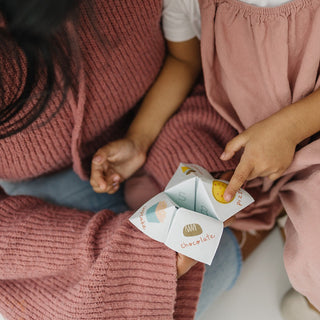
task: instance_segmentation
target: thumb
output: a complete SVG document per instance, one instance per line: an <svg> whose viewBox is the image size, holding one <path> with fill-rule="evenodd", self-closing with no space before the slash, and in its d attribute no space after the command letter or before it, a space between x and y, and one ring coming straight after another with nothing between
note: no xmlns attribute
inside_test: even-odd
<svg viewBox="0 0 320 320"><path fill-rule="evenodd" d="M109 158L114 152L112 147L112 143L104 146L97 150L92 160L93 163L99 165L107 161Z"/></svg>
<svg viewBox="0 0 320 320"><path fill-rule="evenodd" d="M137 152L137 147L133 141L133 140L126 138L122 139L120 139L113 142L108 145L109 149L108 150L108 156L107 158L109 162L113 162L114 163L119 162L119 163L130 160L131 159L136 156Z"/></svg>
<svg viewBox="0 0 320 320"><path fill-rule="evenodd" d="M121 150L119 141L115 141L110 143L105 147L107 147L105 153L107 157L108 160L112 162L117 160L117 157L119 153L119 150Z"/></svg>
<svg viewBox="0 0 320 320"><path fill-rule="evenodd" d="M124 139L119 139L121 140L114 141L107 145L108 148L106 153L107 155L107 160L114 163L123 160L123 159L131 156L131 151L132 149L130 144Z"/></svg>
<svg viewBox="0 0 320 320"><path fill-rule="evenodd" d="M177 253L177 278L179 278L190 270L197 262L197 261L193 259L179 253Z"/></svg>
<svg viewBox="0 0 320 320"><path fill-rule="evenodd" d="M220 159L224 161L230 160L234 155L235 153L245 146L246 142L247 142L245 136L242 134L240 134L228 142L225 148L223 153L221 154Z"/></svg>

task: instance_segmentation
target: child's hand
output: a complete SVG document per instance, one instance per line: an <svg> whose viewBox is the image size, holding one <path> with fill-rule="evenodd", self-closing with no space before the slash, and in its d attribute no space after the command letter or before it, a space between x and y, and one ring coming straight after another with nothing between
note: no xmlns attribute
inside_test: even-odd
<svg viewBox="0 0 320 320"><path fill-rule="evenodd" d="M294 156L296 144L292 138L291 129L284 125L283 121L279 121L276 117L271 117L252 126L231 140L227 145L221 157L222 160L230 160L238 150L244 148L240 161L232 177L228 186L225 191L224 196L225 200L228 201L233 198L236 193L246 180L250 180L259 177L268 177L272 180L275 180L281 176L290 165Z"/></svg>
<svg viewBox="0 0 320 320"><path fill-rule="evenodd" d="M132 139L124 138L110 143L99 149L95 154L92 161L91 174L90 182L95 192L100 193L114 193L119 189L120 183L129 177L143 165L146 159L146 153L140 150L137 144L136 145Z"/></svg>

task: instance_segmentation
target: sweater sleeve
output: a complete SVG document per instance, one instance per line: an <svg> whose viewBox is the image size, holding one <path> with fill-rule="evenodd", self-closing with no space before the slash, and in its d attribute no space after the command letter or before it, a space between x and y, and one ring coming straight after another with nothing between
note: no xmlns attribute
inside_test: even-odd
<svg viewBox="0 0 320 320"><path fill-rule="evenodd" d="M148 319L172 319L174 312L177 286L176 275L176 261L175 252L146 236L134 227L128 219L132 212L115 215L110 211L103 210L95 214L87 211L80 211L52 205L30 196L8 196L1 190L0 207L0 277L0 312L8 319ZM187 293L189 299L194 301L191 307L187 308L190 319L192 319L200 289L202 272L199 268L191 276L191 281L179 291L178 297ZM175 312L179 314L175 319L182 319L186 314L180 301Z"/></svg>
<svg viewBox="0 0 320 320"><path fill-rule="evenodd" d="M164 188L176 170L180 162L197 164L205 168L210 172L217 172L230 170L235 168L237 161L236 157L226 162L219 159L227 142L235 136L236 132L215 110L213 106L211 106L206 97L203 84L198 84L188 98L187 98L178 111L167 123L161 132L158 138L150 150L145 167L146 171L157 181L161 188Z"/></svg>

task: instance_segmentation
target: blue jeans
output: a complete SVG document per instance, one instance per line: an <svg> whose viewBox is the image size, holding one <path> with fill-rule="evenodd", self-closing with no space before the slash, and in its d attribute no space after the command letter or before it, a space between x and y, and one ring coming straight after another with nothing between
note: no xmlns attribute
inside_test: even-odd
<svg viewBox="0 0 320 320"><path fill-rule="evenodd" d="M197 320L199 319L204 312L214 301L217 298L224 292L232 288L239 276L242 265L242 258L240 248L236 238L229 228L225 228L216 254L211 265L206 265L206 268L200 297L195 318Z"/></svg>
<svg viewBox="0 0 320 320"><path fill-rule="evenodd" d="M9 195L28 195L37 197L52 203L72 208L76 208L82 210L89 210L95 212L104 209L109 209L117 213L126 211L128 208L125 203L122 188L115 195L110 195L105 193L101 194L95 193L88 181L83 181L70 169L53 174L41 177L31 180L14 183L4 181L0 181L0 184Z"/></svg>
<svg viewBox="0 0 320 320"><path fill-rule="evenodd" d="M0 180L0 184L9 195L29 195L38 197L49 202L72 208L97 212L102 209L110 209L117 213L120 213L129 209L125 203L122 189L113 195L95 193L88 181L83 181L70 169L61 172L27 181L12 183ZM241 253L236 239L231 231L227 227L224 231L220 244L211 266L206 266L206 270L202 287L202 290L195 319L199 319L200 316L215 299L226 290L232 287L238 277L241 267Z"/></svg>

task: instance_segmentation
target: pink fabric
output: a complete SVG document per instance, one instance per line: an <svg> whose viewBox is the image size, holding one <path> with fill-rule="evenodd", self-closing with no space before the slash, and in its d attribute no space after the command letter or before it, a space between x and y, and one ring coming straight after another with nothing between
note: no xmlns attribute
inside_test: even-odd
<svg viewBox="0 0 320 320"><path fill-rule="evenodd" d="M320 34L320 0L294 0L279 7L271 8L260 8L234 0L199 0L202 19L202 33L201 37L203 64L207 94L211 104L227 122L240 132L284 107L295 102L319 88ZM320 263L320 252L317 245L319 225L320 140L316 137L301 144L290 167L281 179L273 184L267 179L257 179L247 184L247 190L252 193L256 201L254 205L238 215L239 219L235 226L242 229L268 228L273 225L282 203L288 214L289 221L286 227L287 238L284 255L285 262L289 277L296 289L306 295L315 306L320 310L320 279L319 275Z"/></svg>
<svg viewBox="0 0 320 320"><path fill-rule="evenodd" d="M8 319L44 320L49 319L153 319L157 320L178 319L193 319L199 295L204 267L199 264L177 282L176 277L176 257L173 251L145 236L128 222L129 212L116 217L112 212L105 210L96 214L50 205L35 198L21 196L9 197L0 189L0 312ZM162 6L162 0L111 0L105 1L82 2L78 24L66 28L65 33L74 40L70 60L70 67L73 74L73 81L67 99L54 117L50 117L60 103L62 96L58 85L49 103L47 111L27 129L8 138L0 140L0 179L19 180L36 177L74 165L76 172L83 177L88 176L92 154L102 145L123 135L131 120L136 106L156 77L163 60L165 49L160 23ZM225 169L233 163L218 165L216 161L200 153L211 147L210 122L205 120L207 134L202 137L196 130L210 114L210 119L220 123L215 131L219 133L214 144L221 149L225 139L234 135L235 131L210 108L201 85L188 100L176 121L172 121L161 142L161 151L156 145L153 152L162 155L155 160L152 156L147 166L151 172L159 173L157 183L165 185L180 160L198 160L209 167ZM5 78L4 92L0 92L1 104L5 105L15 97L22 84L16 80L25 74L25 65L19 66L16 60L18 50L9 39L1 39L0 62L2 73ZM200 137L190 135L192 143L181 151L177 145L190 138L183 134L180 140L167 140L168 136L176 133L183 123L184 119L188 119L189 127ZM198 158L188 158L192 145L200 145ZM198 112L205 106L203 115L194 120L193 112ZM25 113L32 106L33 100L25 104ZM35 98L41 87L42 81L35 90ZM20 55L21 63L25 63L24 57ZM0 131L5 132L6 128L2 126ZM210 150L209 155L216 154Z"/></svg>
<svg viewBox="0 0 320 320"><path fill-rule="evenodd" d="M161 189L154 179L150 176L142 169L141 169L126 181L125 180L124 187L124 193L125 201L128 207L132 210L136 210L140 208L143 204L161 191Z"/></svg>
<svg viewBox="0 0 320 320"><path fill-rule="evenodd" d="M234 169L237 158L227 162L220 160L220 156L226 143L237 133L216 111L210 104L206 98L203 85L201 83L196 86L191 94L182 105L177 113L170 119L161 132L148 154L147 161L144 168L148 173L163 189L169 181L176 170L180 162L189 163L195 163L205 168L210 172L222 172Z"/></svg>

